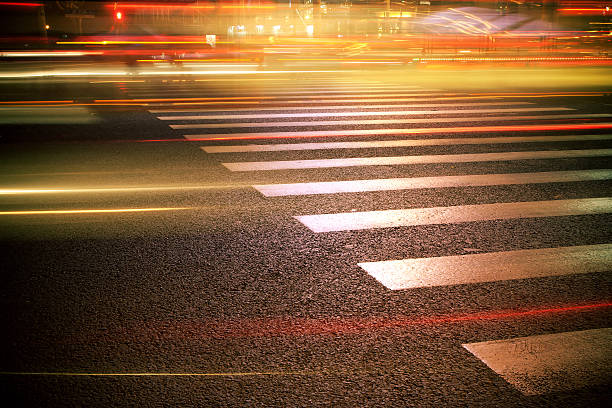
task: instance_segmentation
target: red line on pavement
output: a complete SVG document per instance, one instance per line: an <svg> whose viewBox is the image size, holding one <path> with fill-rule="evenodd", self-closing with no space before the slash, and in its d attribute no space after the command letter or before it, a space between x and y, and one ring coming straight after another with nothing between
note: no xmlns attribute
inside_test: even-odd
<svg viewBox="0 0 612 408"><path fill-rule="evenodd" d="M480 312L468 314L451 314L416 318L400 315L393 317L378 316L374 317L339 317L317 318L297 318L288 316L275 318L262 318L194 321L184 322L160 322L156 324L108 331L101 333L90 333L86 338L70 339L74 341L85 341L92 338L106 338L112 341L144 342L165 339L225 339L294 336L351 335L363 333L374 330L389 330L420 326L433 326L469 322L523 318L539 316L592 311L612 307L612 302L521 310L505 310L490 312Z"/></svg>

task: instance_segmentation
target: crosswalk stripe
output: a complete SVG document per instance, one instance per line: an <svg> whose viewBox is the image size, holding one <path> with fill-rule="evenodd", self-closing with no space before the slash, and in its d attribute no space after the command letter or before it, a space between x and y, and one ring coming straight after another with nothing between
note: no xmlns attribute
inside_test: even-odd
<svg viewBox="0 0 612 408"><path fill-rule="evenodd" d="M555 392L565 392L590 386L609 384L611 379L612 353L612 328L597 329L532 336L464 344L462 346L518 390L525 395L537 395Z"/></svg>
<svg viewBox="0 0 612 408"><path fill-rule="evenodd" d="M612 123L608 122L601 123L580 123L558 124L513 125L471 126L457 127L423 128L366 129L334 130L302 131L276 132L242 133L192 134L185 134L184 139L198 141L239 140L262 139L314 138L335 137L376 136L386 135L456 133L497 132L553 131L612 129Z"/></svg>
<svg viewBox="0 0 612 408"><path fill-rule="evenodd" d="M234 123L203 124L199 123L193 124L173 124L169 126L173 129L228 128L282 127L309 127L332 126L357 126L366 125L409 124L432 123L432 118L390 119L354 120L314 121L292 122L256 122ZM435 118L436 123L479 122L533 120L585 119L600 118L607 118L612 117L612 114L565 114L561 115L536 115L514 116L487 116L467 117Z"/></svg>
<svg viewBox="0 0 612 408"><path fill-rule="evenodd" d="M405 108L425 108L448 107L463 107L486 106L494 106L501 105L506 106L529 105L535 104L531 102L515 102L509 101L499 102L491 101L493 102L475 103L453 103L433 104L429 103L425 104L402 104L362 105L309 106L297 107L293 106L289 107L263 107L239 108L214 109L208 108L199 108L195 107L190 109L182 107L181 109L156 109L148 110L148 112L153 114L166 113L192 113L203 112L210 113L229 112L268 111L290 111L313 110L323 110L370 109L385 109L390 108L394 109Z"/></svg>
<svg viewBox="0 0 612 408"><path fill-rule="evenodd" d="M612 270L612 244L522 250L449 256L381 261L377 262L364 262L357 265L391 291L426 287L454 285L556 276L604 272Z"/></svg>
<svg viewBox="0 0 612 408"><path fill-rule="evenodd" d="M348 193L397 190L457 187L548 183L573 182L599 180L612 180L612 169L599 169L594 170L562 171L526 173L494 174L426 177L339 181L280 184L273 184L253 185L253 187L266 197L281 196Z"/></svg>
<svg viewBox="0 0 612 408"><path fill-rule="evenodd" d="M386 98L364 99L359 98L341 99L314 100L292 99L283 99L271 97L245 97L232 99L232 104L256 104L258 107L264 105L301 105L299 106L335 103L370 103L393 102L417 102L421 103L430 101L435 102L450 101L473 100L501 100L504 98L500 96L431 96L423 99L423 95L413 95L412 97L406 98ZM215 105L228 104L227 100L216 99L213 101L209 99L199 98L179 98L180 102L169 100L150 100L150 98L145 100L151 103L150 107L154 101L159 107L166 106L184 107L184 105ZM252 99L257 99L254 103Z"/></svg>
<svg viewBox="0 0 612 408"><path fill-rule="evenodd" d="M310 103L353 102L397 101L402 101L406 99L399 97L410 97L409 101L423 101L425 96L428 98L424 100L435 100L435 98L454 98L456 94L452 94L441 92L425 92L416 90L411 92L393 93L374 92L352 93L328 95L296 95L289 93L285 95L273 95L267 96L247 95L231 97L232 99L237 100L246 99L251 100L255 99L268 100L268 102L281 103L305 103L312 104ZM169 93L140 93L141 96L160 97ZM471 97L468 99L488 99L493 97L486 96L484 97ZM139 93L129 93L130 95L139 96ZM194 97L190 98L185 97L182 99L198 99ZM338 98L348 98L346 99L336 99Z"/></svg>
<svg viewBox="0 0 612 408"><path fill-rule="evenodd" d="M318 91L315 90L307 91L302 90L298 91L292 91L285 88L282 90L260 90L267 95L313 95L322 94L326 95L331 94L345 94L349 95L359 93L365 93L391 91L398 92L398 87L386 86L352 87L338 87L331 85L324 85L330 90ZM200 89L196 88L194 89L174 88L163 87L159 88L151 88L147 89L143 88L126 90L128 93L136 95L145 94L188 93L210 93L212 90L205 88ZM441 92L441 90L437 89L411 88L401 89L402 92Z"/></svg>
<svg viewBox="0 0 612 408"><path fill-rule="evenodd" d="M599 157L612 155L612 149L585 149L580 150L538 151L486 153L438 155L403 156L342 158L302 160L272 161L235 162L221 163L231 171L251 171L320 168L365 166L400 165L442 163L505 161L541 159L556 159L586 157Z"/></svg>
<svg viewBox="0 0 612 408"><path fill-rule="evenodd" d="M206 153L222 153L259 152L278 151L295 151L310 150L343 149L380 148L405 147L451 145L492 144L547 142L587 141L608 140L612 139L612 135L569 135L565 136L522 136L474 138L419 139L345 142L307 143L244 145L210 146L201 147Z"/></svg>
<svg viewBox="0 0 612 408"><path fill-rule="evenodd" d="M410 115L435 115L465 113L465 114L482 113L507 113L530 112L541 112L570 111L575 109L563 107L533 107L531 108L508 108L486 109L463 109L441 110L413 110L391 111L370 111L348 112L324 112L298 113L290 114L286 113L274 114L252 114L208 115L172 116L159 116L158 119L163 120L199 120L203 119L210 120L243 119L287 118L307 118L330 117L348 117L371 116L387 116Z"/></svg>
<svg viewBox="0 0 612 408"><path fill-rule="evenodd" d="M594 198L563 200L466 205L447 207L421 208L388 210L296 216L295 218L315 233L326 232L359 230L366 229L441 224L448 224L494 220L564 216L612 213L612 197Z"/></svg>

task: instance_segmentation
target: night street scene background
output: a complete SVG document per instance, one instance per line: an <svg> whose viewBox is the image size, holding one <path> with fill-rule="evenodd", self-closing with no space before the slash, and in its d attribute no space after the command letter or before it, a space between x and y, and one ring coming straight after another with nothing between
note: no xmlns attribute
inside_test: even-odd
<svg viewBox="0 0 612 408"><path fill-rule="evenodd" d="M112 2L34 1L0 2L0 326L0 392L12 407L601 407L611 404L612 366L612 2L584 0L448 1L428 0L196 0Z"/></svg>

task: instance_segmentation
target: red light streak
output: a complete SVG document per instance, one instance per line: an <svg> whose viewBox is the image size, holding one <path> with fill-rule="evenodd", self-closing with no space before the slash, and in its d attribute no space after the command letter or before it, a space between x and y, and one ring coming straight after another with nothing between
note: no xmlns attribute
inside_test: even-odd
<svg viewBox="0 0 612 408"><path fill-rule="evenodd" d="M287 316L272 318L262 318L176 322L160 322L152 326L127 329L118 329L111 338L116 342L118 337L128 341L149 341L163 338L174 339L196 338L201 339L226 339L291 336L330 336L357 335L377 330L399 330L425 326L438 326L451 324L525 318L594 311L612 306L612 301L599 303L517 310L505 310L464 314L450 314L427 317L411 317L402 315L390 316L356 317L298 318ZM94 332L89 335L99 338ZM72 339L78 341L83 339Z"/></svg>
<svg viewBox="0 0 612 408"><path fill-rule="evenodd" d="M40 7L44 5L40 3L30 3L10 2L0 2L0 6L15 6L34 7Z"/></svg>

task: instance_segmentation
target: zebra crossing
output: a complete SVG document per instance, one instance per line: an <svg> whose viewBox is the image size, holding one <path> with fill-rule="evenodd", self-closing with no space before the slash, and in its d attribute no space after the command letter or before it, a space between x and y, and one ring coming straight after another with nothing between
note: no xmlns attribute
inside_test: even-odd
<svg viewBox="0 0 612 408"><path fill-rule="evenodd" d="M585 113L572 106L547 106L527 100L509 100L501 96L454 94L439 90L369 84L354 87L347 82L327 91L311 91L271 88L255 107L161 106L149 111L188 141L208 143L199 147L204 153L223 157L219 163L232 173L257 174L312 169L356 168L367 171L368 166L411 166L429 164L519 162L529 160L569 160L581 158L607 158L612 156L612 149L604 147L560 150L554 144L573 142L605 143L612 140L612 133L581 134L585 131L602 132L612 127L609 113ZM582 274L606 273L612 271L612 243L451 255L424 258L365 260L354 266L391 291L525 279L535 279ZM596 347L610 348L610 328L587 331L465 344L463 347L524 394L532 395L584 386L570 374L609 361L609 353L603 357ZM422 208L407 208L315 214L288 214L309 233L323 234L444 224L459 225L472 222L594 215L612 213L612 197L582 197L584 198L489 203ZM252 185L265 199L384 191L392 193L400 190L429 189L443 195L445 188L478 186L545 185L552 183L607 181L612 180L612 168L480 174L439 174L415 177L320 181ZM434 154L384 155L384 149L408 149L426 146L438 146L443 149L460 146L480 148L497 145L527 145L545 142L551 149ZM543 352L541 358L527 358L515 348L518 341L524 344L553 344L552 351ZM330 154L325 158L301 158L290 160L264 160L269 153L299 155L314 151ZM560 350L560 344L579 344L587 358L577 359ZM547 369L555 365L559 372L569 372L570 381L564 384L554 383ZM376 153L365 157L347 157L339 154L347 148ZM611 377L609 370L599 369L597 380ZM279 139L299 139L294 143L273 143ZM308 142L310 138L329 139L322 142ZM524 382L526 377L537 378L539 382ZM237 155L243 160L227 161ZM331 80L322 86L334 87ZM494 135L509 132L519 135ZM405 135L419 136L406 140ZM249 133L239 133L246 127Z"/></svg>

